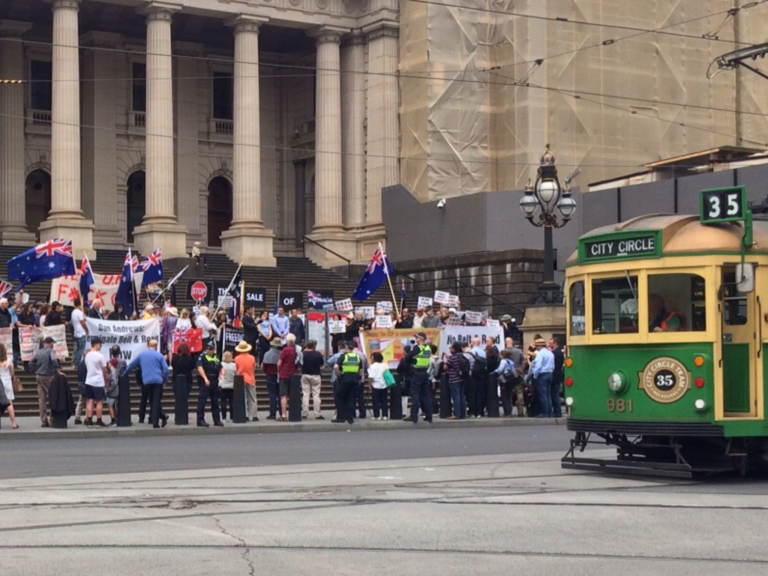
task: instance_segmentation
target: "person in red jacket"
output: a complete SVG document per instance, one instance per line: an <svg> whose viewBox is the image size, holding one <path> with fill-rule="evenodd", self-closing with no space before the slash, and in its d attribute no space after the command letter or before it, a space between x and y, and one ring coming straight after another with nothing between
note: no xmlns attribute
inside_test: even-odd
<svg viewBox="0 0 768 576"><path fill-rule="evenodd" d="M296 360L297 356L295 344L296 340L296 336L289 333L286 337L286 344L280 354L277 366L278 372L281 415L278 420L283 421L287 421L287 413L288 397L291 377L296 373Z"/></svg>

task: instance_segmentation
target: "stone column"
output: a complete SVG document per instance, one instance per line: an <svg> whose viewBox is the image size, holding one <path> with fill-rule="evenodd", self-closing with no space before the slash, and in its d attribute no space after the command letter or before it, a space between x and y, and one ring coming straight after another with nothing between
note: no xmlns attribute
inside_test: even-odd
<svg viewBox="0 0 768 576"><path fill-rule="evenodd" d="M381 188L399 183L399 92L397 75L398 69L398 23L385 21L363 28L368 38L368 101L367 118L368 122L367 139L367 226L370 233L377 229L379 235L383 230L382 221Z"/></svg>
<svg viewBox="0 0 768 576"><path fill-rule="evenodd" d="M40 235L42 240L60 237L72 240L75 254L81 257L83 251L87 251L92 259L96 256L93 250L93 223L85 219L81 207L80 81L78 15L80 0L53 0L52 91L51 161L52 165L52 208L47 220L40 225Z"/></svg>
<svg viewBox="0 0 768 576"><path fill-rule="evenodd" d="M274 266L276 262L273 253L273 232L264 227L261 212L261 148L259 60L259 27L267 19L241 15L230 21L235 33L233 168L233 220L229 230L222 234L222 248L229 257L237 262L249 265Z"/></svg>
<svg viewBox="0 0 768 576"><path fill-rule="evenodd" d="M24 85L4 85L0 91L0 108L4 116L0 116L0 243L7 245L27 245L34 241L36 231L29 231L26 225L25 202L25 160L24 153L25 145L24 122ZM0 20L0 37L4 39L0 44L0 77L6 79L22 79L24 75L24 65L22 44L20 40L13 41L8 38L19 38L33 26L29 23L6 20Z"/></svg>
<svg viewBox="0 0 768 576"><path fill-rule="evenodd" d="M173 103L173 75L171 37L172 14L180 7L162 2L150 2L143 10L147 20L147 44L146 48L147 78L146 145L146 212L142 224L134 230L135 245L142 254L146 254L162 246L164 257L182 257L186 255L186 230L178 223L175 210Z"/></svg>
<svg viewBox="0 0 768 576"><path fill-rule="evenodd" d="M366 104L365 83L365 36L358 31L347 38L341 56L342 127L343 131L342 138L343 192L345 211L345 224L348 229L357 229L365 226L366 197L365 180L365 108Z"/></svg>
<svg viewBox="0 0 768 576"><path fill-rule="evenodd" d="M349 258L355 256L354 239L344 231L343 224L342 169L342 140L340 42L342 34L350 30L332 26L319 26L308 33L316 39L317 52L316 95L315 205L315 221L311 238L323 246ZM343 260L315 245L309 244L306 251L311 258L322 265L342 264Z"/></svg>

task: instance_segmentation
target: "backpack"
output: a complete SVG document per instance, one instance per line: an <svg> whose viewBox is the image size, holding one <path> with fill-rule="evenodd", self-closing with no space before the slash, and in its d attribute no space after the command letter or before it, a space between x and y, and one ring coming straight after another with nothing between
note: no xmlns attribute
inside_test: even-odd
<svg viewBox="0 0 768 576"><path fill-rule="evenodd" d="M499 374L498 379L501 384L510 384L515 382L517 377L516 370L509 365L511 361L507 359L503 359L502 362L505 363L505 369Z"/></svg>
<svg viewBox="0 0 768 576"><path fill-rule="evenodd" d="M465 379L470 376L470 361L463 353L459 355L458 363L459 371L461 378Z"/></svg>
<svg viewBox="0 0 768 576"><path fill-rule="evenodd" d="M472 367L472 376L479 378L484 378L487 374L487 360L478 355L473 353L475 359L474 363Z"/></svg>

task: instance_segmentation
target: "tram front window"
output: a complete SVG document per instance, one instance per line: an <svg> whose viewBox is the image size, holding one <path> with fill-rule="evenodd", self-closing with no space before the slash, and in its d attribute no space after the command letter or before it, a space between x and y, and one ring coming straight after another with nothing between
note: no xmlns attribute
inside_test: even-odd
<svg viewBox="0 0 768 576"><path fill-rule="evenodd" d="M693 274L648 274L648 306L649 332L706 331L705 280L700 276Z"/></svg>
<svg viewBox="0 0 768 576"><path fill-rule="evenodd" d="M585 333L585 305L584 282L580 281L573 283L570 290L570 324L571 336L583 336Z"/></svg>
<svg viewBox="0 0 768 576"><path fill-rule="evenodd" d="M592 334L638 333L637 277L628 275L623 277L597 280L592 280Z"/></svg>

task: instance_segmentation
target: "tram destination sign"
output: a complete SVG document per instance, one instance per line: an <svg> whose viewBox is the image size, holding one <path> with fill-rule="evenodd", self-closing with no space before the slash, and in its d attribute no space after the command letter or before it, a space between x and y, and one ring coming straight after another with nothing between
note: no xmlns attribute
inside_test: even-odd
<svg viewBox="0 0 768 576"><path fill-rule="evenodd" d="M582 239L579 246L579 262L590 262L610 260L619 260L656 257L660 255L661 244L659 231L634 231L617 233Z"/></svg>
<svg viewBox="0 0 768 576"><path fill-rule="evenodd" d="M700 195L700 220L702 224L714 224L727 222L744 221L749 210L746 190L743 185L724 188L701 190Z"/></svg>

